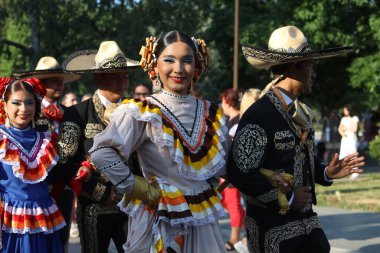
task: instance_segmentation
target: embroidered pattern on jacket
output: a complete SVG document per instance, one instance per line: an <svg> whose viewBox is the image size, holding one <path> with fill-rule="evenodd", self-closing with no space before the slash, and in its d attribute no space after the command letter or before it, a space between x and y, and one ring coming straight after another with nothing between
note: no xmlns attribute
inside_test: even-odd
<svg viewBox="0 0 380 253"><path fill-rule="evenodd" d="M86 207L85 211L84 224L84 228L80 229L85 235L89 243L85 243L84 246L86 248L86 252L90 252L97 253L99 252L98 245L98 230L97 226L98 220L98 216L113 214L118 214L119 212L118 208L115 206L106 206L98 204L93 204Z"/></svg>
<svg viewBox="0 0 380 253"><path fill-rule="evenodd" d="M271 229L265 234L265 238L264 245L266 253L280 253L280 242L293 238L297 236L306 235L310 234L313 229L320 228L320 222L316 216L312 216L312 217L287 223L282 226L278 226Z"/></svg>
<svg viewBox="0 0 380 253"><path fill-rule="evenodd" d="M39 113L39 116L35 123L35 126L38 127L45 127L50 130L55 130L54 123L49 121L45 116L43 113Z"/></svg>
<svg viewBox="0 0 380 253"><path fill-rule="evenodd" d="M68 122L63 122L60 127L61 130L60 133L58 145L59 156L61 162L66 162L70 157L75 155L78 149L80 140L81 130L80 126L77 124L73 122L67 121Z"/></svg>
<svg viewBox="0 0 380 253"><path fill-rule="evenodd" d="M274 201L278 199L278 191L277 189L273 189L263 194L256 197L256 199L263 203L268 203Z"/></svg>
<svg viewBox="0 0 380 253"><path fill-rule="evenodd" d="M279 150L283 150L281 151L288 150L294 148L295 144L295 138L293 134L288 130L284 130L284 131L275 132L274 140L275 146L276 149Z"/></svg>
<svg viewBox="0 0 380 253"><path fill-rule="evenodd" d="M294 176L293 174L295 181L294 186L297 187L302 186L303 184L303 176L302 170L304 162L305 156L305 155L302 151L302 149L300 145L298 145L295 147L294 166Z"/></svg>
<svg viewBox="0 0 380 253"><path fill-rule="evenodd" d="M86 126L84 133L85 131L85 136L87 139L91 139L97 134L103 131L103 129L102 125L95 123L87 123Z"/></svg>
<svg viewBox="0 0 380 253"><path fill-rule="evenodd" d="M299 136L299 134L294 125L291 119L283 105L281 101L274 95L273 91L269 90L265 95L269 97L270 101L275 105L275 107L281 114L288 124L289 126L293 131L295 133Z"/></svg>
<svg viewBox="0 0 380 253"><path fill-rule="evenodd" d="M101 183L97 183L97 184L93 192L93 197L94 201L100 201L103 196L105 191L106 191L107 186Z"/></svg>
<svg viewBox="0 0 380 253"><path fill-rule="evenodd" d="M264 129L258 125L254 124L248 124L243 128L236 134L235 139L233 146L233 157L235 162L240 170L244 173L248 173L250 169L257 169L261 162L267 142L267 137L266 133Z"/></svg>
<svg viewBox="0 0 380 253"><path fill-rule="evenodd" d="M245 227L248 231L249 236L248 247L250 252L260 252L259 241L259 229L258 225L254 219L252 217L246 216L244 220L244 223Z"/></svg>
<svg viewBox="0 0 380 253"><path fill-rule="evenodd" d="M109 125L108 124L104 119L104 116L105 108L100 99L96 91L95 93L92 97L92 101L94 105L95 110L98 117L105 125Z"/></svg>

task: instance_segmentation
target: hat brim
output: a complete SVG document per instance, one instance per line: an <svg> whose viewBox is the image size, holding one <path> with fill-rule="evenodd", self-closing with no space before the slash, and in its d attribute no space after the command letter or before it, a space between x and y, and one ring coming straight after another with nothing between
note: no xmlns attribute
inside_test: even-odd
<svg viewBox="0 0 380 253"><path fill-rule="evenodd" d="M241 44L242 50L245 57L248 62L253 66L257 68L269 68L274 66L293 62L297 62L306 60L327 58L339 56L347 54L353 51L353 47L340 47L324 49L304 52L290 53L280 52L259 48L245 44Z"/></svg>
<svg viewBox="0 0 380 253"><path fill-rule="evenodd" d="M12 73L12 77L13 75L16 79L33 78L41 79L52 78L63 78L63 83L66 84L73 82L81 78L81 75L73 73L64 73L62 69L58 69L54 70L44 70L24 71L16 71Z"/></svg>
<svg viewBox="0 0 380 253"><path fill-rule="evenodd" d="M111 68L103 69L96 68L95 63L95 57L98 51L99 50L82 50L84 51L79 51L72 54L68 56L65 60L62 65L64 72L69 73L83 74L90 73L95 73L99 74L106 73L124 73L129 71L134 68L138 68L141 67L139 62L137 61L126 58L127 63L127 67L115 67Z"/></svg>

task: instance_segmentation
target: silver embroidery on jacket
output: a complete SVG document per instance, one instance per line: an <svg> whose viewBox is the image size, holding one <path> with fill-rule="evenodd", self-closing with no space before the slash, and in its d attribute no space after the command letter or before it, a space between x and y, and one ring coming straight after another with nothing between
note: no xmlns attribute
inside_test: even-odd
<svg viewBox="0 0 380 253"><path fill-rule="evenodd" d="M280 253L280 242L293 238L297 236L306 235L310 234L313 229L321 227L317 216L312 216L312 217L305 219L289 222L282 226L273 227L273 228L266 232L265 237L264 245L265 249L265 253Z"/></svg>
<svg viewBox="0 0 380 253"><path fill-rule="evenodd" d="M279 150L283 151L285 150L289 150L295 147L295 138L293 134L289 130L285 130L283 131L275 132L274 140L275 146L276 149Z"/></svg>
<svg viewBox="0 0 380 253"><path fill-rule="evenodd" d="M261 162L262 156L263 158L265 148L267 144L267 136L265 130L259 126L255 124L248 124L236 134L233 146L233 157L236 164L240 170L244 173L248 173L252 169L258 168Z"/></svg>

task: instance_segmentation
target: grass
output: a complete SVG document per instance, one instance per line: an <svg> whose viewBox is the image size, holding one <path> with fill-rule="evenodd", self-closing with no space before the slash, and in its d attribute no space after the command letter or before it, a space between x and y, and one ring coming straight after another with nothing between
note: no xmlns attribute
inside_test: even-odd
<svg viewBox="0 0 380 253"><path fill-rule="evenodd" d="M320 206L336 207L351 210L357 210L375 212L380 212L380 173L367 173L361 175L355 180L346 179L336 180L333 185L329 187L325 187L318 185L316 188L318 204Z"/></svg>

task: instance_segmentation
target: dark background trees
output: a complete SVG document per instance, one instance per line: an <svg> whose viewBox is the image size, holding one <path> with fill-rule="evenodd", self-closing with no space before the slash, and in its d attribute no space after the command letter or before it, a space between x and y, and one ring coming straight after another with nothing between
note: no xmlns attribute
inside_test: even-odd
<svg viewBox="0 0 380 253"><path fill-rule="evenodd" d="M0 75L5 76L18 69L33 69L41 56L50 55L62 62L69 53L85 49L97 49L102 40L116 40L128 58L139 60L138 52L146 36L154 35L158 36L170 30L176 29L206 40L212 55L211 69L201 78L200 84L205 95L210 98L216 100L220 91L232 86L234 0L139 0L73 0L69 1L55 0L0 0ZM291 24L300 27L307 36L312 48L316 49L343 45L355 47L355 52L347 57L316 61L317 78L312 96L303 98L321 111L329 110L341 107L344 103L352 103L357 110L378 105L380 90L380 29L380 13L378 0L311 0L307 1L285 0L240 0L239 41L266 48L271 31L278 27ZM269 71L253 69L245 60L239 51L239 88L264 87L271 77ZM94 88L90 78L84 78L79 83L71 85L71 89L81 94ZM148 82L145 74L138 70L132 73L132 84L142 80Z"/></svg>

